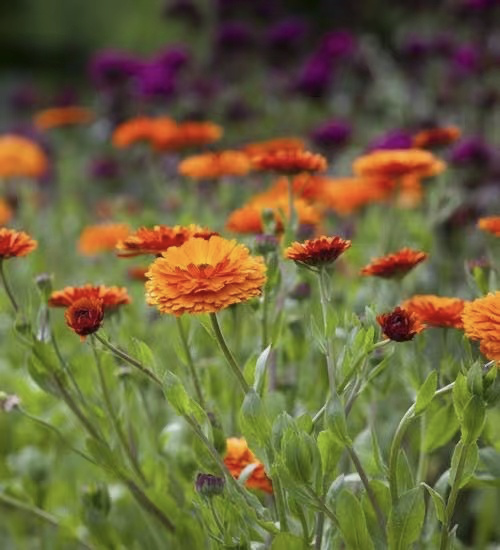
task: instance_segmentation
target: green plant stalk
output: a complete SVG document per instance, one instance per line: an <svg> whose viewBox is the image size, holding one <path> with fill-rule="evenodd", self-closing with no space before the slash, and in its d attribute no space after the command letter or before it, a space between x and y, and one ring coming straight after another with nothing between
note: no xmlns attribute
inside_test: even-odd
<svg viewBox="0 0 500 550"><path fill-rule="evenodd" d="M330 392L332 398L336 393L335 365L331 351L330 342L328 336L328 300L323 278L327 275L324 269L320 269L317 273L319 286L321 307L323 322L323 334L325 350L325 356L327 364L327 368Z"/></svg>
<svg viewBox="0 0 500 550"><path fill-rule="evenodd" d="M293 241L295 236L296 216L294 201L293 180L290 176L287 176L288 200L288 219L286 225L284 243L287 247Z"/></svg>
<svg viewBox="0 0 500 550"><path fill-rule="evenodd" d="M262 303L262 314L261 325L262 337L261 348L264 349L268 346L268 339L269 341L268 332L268 315L269 297L269 293L267 287L266 289L267 284L263 286Z"/></svg>
<svg viewBox="0 0 500 550"><path fill-rule="evenodd" d="M326 516L330 519L337 529L341 529L337 518L333 512L326 506L321 498L309 487L307 487L306 490L316 503L316 504Z"/></svg>
<svg viewBox="0 0 500 550"><path fill-rule="evenodd" d="M305 542L306 547L309 547L309 529L304 511L301 505L297 503L296 502L297 515L298 515L302 530L303 534L304 544Z"/></svg>
<svg viewBox="0 0 500 550"><path fill-rule="evenodd" d="M418 463L416 480L418 485L426 479L428 463L428 457L427 453L423 450L423 443L425 435L426 427L426 417L424 412L420 419L420 447Z"/></svg>
<svg viewBox="0 0 500 550"><path fill-rule="evenodd" d="M325 513L322 511L317 514L317 519L315 537L315 549L317 550L321 550L324 526Z"/></svg>
<svg viewBox="0 0 500 550"><path fill-rule="evenodd" d="M275 496L275 500L278 517L280 525L280 529L282 532L286 532L289 530L286 512L285 502L282 485L278 475L272 477L273 487L273 491Z"/></svg>
<svg viewBox="0 0 500 550"><path fill-rule="evenodd" d="M218 344L226 359L233 373L237 379L242 390L245 394L250 391L250 387L246 381L241 370L226 343L220 328L219 322L215 313L210 313L210 317L212 325Z"/></svg>
<svg viewBox="0 0 500 550"><path fill-rule="evenodd" d="M229 542L226 536L226 532L218 515L216 511L213 503L213 499L209 496L206 500L211 511L212 516L221 536L222 536L226 545Z"/></svg>
<svg viewBox="0 0 500 550"><path fill-rule="evenodd" d="M6 276L4 266L4 260L0 260L0 277L6 293L14 311L17 315L19 308Z"/></svg>

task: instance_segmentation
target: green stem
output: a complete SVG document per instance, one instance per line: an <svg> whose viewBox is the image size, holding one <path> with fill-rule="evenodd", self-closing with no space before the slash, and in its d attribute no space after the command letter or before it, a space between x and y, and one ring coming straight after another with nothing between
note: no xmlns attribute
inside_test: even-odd
<svg viewBox="0 0 500 550"><path fill-rule="evenodd" d="M0 259L0 277L5 290L11 304L13 308L15 313L18 314L19 308L7 279L4 268L4 261Z"/></svg>
<svg viewBox="0 0 500 550"><path fill-rule="evenodd" d="M333 397L336 393L335 367L333 358L331 351L330 341L328 337L328 300L324 278L327 273L323 268L318 273L318 280L319 284L321 308L323 320L323 335L325 350L325 356L327 364L328 377L330 390L330 393Z"/></svg>
<svg viewBox="0 0 500 550"><path fill-rule="evenodd" d="M277 475L273 477L273 491L275 496L275 500L278 517L280 525L280 529L283 533L289 531L286 513L285 501L281 481Z"/></svg>
<svg viewBox="0 0 500 550"><path fill-rule="evenodd" d="M287 177L288 195L288 219L286 223L286 227L284 243L285 245L289 245L294 239L295 235L296 215L294 202L293 179L289 176Z"/></svg>
<svg viewBox="0 0 500 550"><path fill-rule="evenodd" d="M425 482L427 472L428 462L428 456L424 449L423 444L426 428L426 417L424 412L420 419L420 447L418 463L417 472L417 476L416 480L418 486L421 482Z"/></svg>
<svg viewBox="0 0 500 550"><path fill-rule="evenodd" d="M324 526L325 513L320 511L317 515L316 531L315 536L315 549L317 550L321 550Z"/></svg>
<svg viewBox="0 0 500 550"><path fill-rule="evenodd" d="M210 317L212 325L218 344L226 359L230 367L237 379L244 394L250 392L250 387L246 381L241 370L226 343L220 328L219 322L215 313L210 313Z"/></svg>
<svg viewBox="0 0 500 550"><path fill-rule="evenodd" d="M265 285L263 289L262 302L262 318L261 322L262 336L261 348L264 349L268 346L268 310L269 298L268 300L269 295L268 290Z"/></svg>
<svg viewBox="0 0 500 550"><path fill-rule="evenodd" d="M333 512L326 506L321 498L309 487L307 487L306 490L316 503L317 505L322 511L332 522L338 529L340 528L338 520Z"/></svg>
<svg viewBox="0 0 500 550"><path fill-rule="evenodd" d="M302 530L304 542L307 548L309 547L309 529L304 511L301 505L297 503L296 502L297 515L298 515Z"/></svg>
<svg viewBox="0 0 500 550"><path fill-rule="evenodd" d="M219 517L216 511L213 503L213 499L209 496L206 500L210 509L215 523L220 533L220 534L226 543L226 541L225 530Z"/></svg>
<svg viewBox="0 0 500 550"><path fill-rule="evenodd" d="M207 410L206 403L203 394L200 382L193 360L189 347L187 337L181 317L176 317L176 321L180 338L184 351L187 363L193 383L199 404L205 410Z"/></svg>

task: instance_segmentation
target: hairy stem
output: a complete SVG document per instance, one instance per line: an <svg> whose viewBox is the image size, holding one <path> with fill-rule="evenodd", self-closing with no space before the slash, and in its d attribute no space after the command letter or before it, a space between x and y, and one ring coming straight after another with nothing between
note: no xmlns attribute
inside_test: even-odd
<svg viewBox="0 0 500 550"><path fill-rule="evenodd" d="M184 351L186 358L187 365L189 369L199 404L205 410L207 410L206 403L203 394L200 382L193 360L191 352L189 348L187 337L183 323L181 317L176 317L176 321L180 338Z"/></svg>
<svg viewBox="0 0 500 550"><path fill-rule="evenodd" d="M17 302L12 291L5 273L4 265L4 261L0 259L0 277L5 290L9 300L15 313L18 314L19 308Z"/></svg>

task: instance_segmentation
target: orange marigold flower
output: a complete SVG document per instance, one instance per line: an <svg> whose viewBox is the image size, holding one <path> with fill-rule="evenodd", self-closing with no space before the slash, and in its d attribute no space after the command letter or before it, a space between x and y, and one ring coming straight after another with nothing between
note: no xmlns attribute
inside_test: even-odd
<svg viewBox="0 0 500 550"><path fill-rule="evenodd" d="M289 247L284 252L285 257L299 263L307 266L320 267L326 266L332 263L344 252L351 246L351 241L343 239L337 236L329 237L321 236L311 240L307 240L303 243L295 242Z"/></svg>
<svg viewBox="0 0 500 550"><path fill-rule="evenodd" d="M449 126L447 127L439 127L422 130L413 136L413 147L425 149L447 145L452 143L461 137L461 132L459 128L455 126Z"/></svg>
<svg viewBox="0 0 500 550"><path fill-rule="evenodd" d="M500 361L500 290L494 293L490 293L486 296L465 304L462 319L465 333L468 338L480 341L480 350L488 359Z"/></svg>
<svg viewBox="0 0 500 550"><path fill-rule="evenodd" d="M383 333L387 338L397 342L403 342L411 340L417 334L422 331L425 327L415 314L397 306L394 310L388 313L382 314L376 317L377 322L381 326Z"/></svg>
<svg viewBox="0 0 500 550"><path fill-rule="evenodd" d="M90 334L94 333L101 327L104 316L104 311L102 301L96 298L83 297L78 300L68 307L65 313L66 322L69 327L80 336L82 341Z"/></svg>
<svg viewBox="0 0 500 550"><path fill-rule="evenodd" d="M302 139L293 137L281 137L259 142L250 143L243 146L242 149L248 156L253 157L286 150L296 150L300 151L305 149L305 144Z"/></svg>
<svg viewBox="0 0 500 550"><path fill-rule="evenodd" d="M118 242L116 246L118 256L123 257L132 257L147 254L151 254L158 255L165 251L172 246L180 246L190 238L199 238L208 239L212 236L219 234L206 228L192 224L188 226L181 226L177 225L173 227L162 225L157 225L152 228L143 227L139 229L134 233L129 234L126 238Z"/></svg>
<svg viewBox="0 0 500 550"><path fill-rule="evenodd" d="M417 265L422 262L428 257L427 253L410 249L411 248L404 248L399 251L385 256L373 259L369 264L361 270L361 274L367 276L376 276L386 278L400 278L404 276Z"/></svg>
<svg viewBox="0 0 500 550"><path fill-rule="evenodd" d="M355 160L353 167L355 174L359 176L383 176L392 178L405 176L411 174L416 174L422 177L429 177L439 174L445 170L446 164L428 151L419 149L404 149L402 150L377 150L362 156Z"/></svg>
<svg viewBox="0 0 500 550"><path fill-rule="evenodd" d="M26 256L37 248L37 242L31 238L31 236L24 232L6 228L0 228L0 261L14 257L19 257Z"/></svg>
<svg viewBox="0 0 500 550"><path fill-rule="evenodd" d="M119 223L105 223L95 225L87 226L82 232L79 239L78 246L79 252L87 256L92 256L96 254L114 249L118 242L126 238L130 234L130 229L127 224Z"/></svg>
<svg viewBox="0 0 500 550"><path fill-rule="evenodd" d="M226 442L226 453L223 461L233 477L238 479L241 473L248 465L255 464L257 465L245 483L246 487L251 488L260 489L268 493L273 493L271 481L267 476L264 469L264 465L259 461L248 447L246 440L243 438L228 438Z"/></svg>
<svg viewBox="0 0 500 550"><path fill-rule="evenodd" d="M477 224L478 228L482 230L490 233L496 236L496 237L500 237L500 216L491 216L489 217L485 217L479 219Z"/></svg>
<svg viewBox="0 0 500 550"><path fill-rule="evenodd" d="M132 301L126 289L127 288L114 286L108 287L104 285L95 285L87 284L80 287L67 286L61 290L52 292L47 305L54 307L69 307L77 301L83 298L96 299L100 300L104 309L114 308L119 306L128 304Z"/></svg>
<svg viewBox="0 0 500 550"><path fill-rule="evenodd" d="M419 320L427 325L439 327L463 328L463 323L461 318L465 303L463 299L450 297L443 297L432 295L416 295L402 303L402 308L415 314Z"/></svg>
<svg viewBox="0 0 500 550"><path fill-rule="evenodd" d="M14 213L8 202L6 201L2 198L0 198L0 225L3 225L9 222L12 218Z"/></svg>
<svg viewBox="0 0 500 550"><path fill-rule="evenodd" d="M228 151L213 153L207 153L199 155L191 156L181 161L178 167L178 171L181 175L189 177L196 180L219 179L225 176L244 176L251 170L251 164L249 158L246 154L239 151Z"/></svg>
<svg viewBox="0 0 500 550"><path fill-rule="evenodd" d="M146 275L149 279L146 284L146 295L148 303L156 306L163 313L170 313L178 316L184 313L213 313L234 304L246 301L261 294L261 289L266 280L266 268L262 257L252 257L247 247L232 240L226 240L219 236L213 236L209 239L191 238L179 247L171 247L154 261Z"/></svg>
<svg viewBox="0 0 500 550"><path fill-rule="evenodd" d="M23 177L30 177L34 178L39 177L47 171L48 165L48 160L44 152L40 146L32 140L20 136L7 134L0 136L0 178Z"/></svg>
<svg viewBox="0 0 500 550"><path fill-rule="evenodd" d="M155 120L149 117L135 117L120 124L114 129L111 140L114 146L118 148L126 148L139 142L147 142L151 140L155 130ZM170 119L165 119L165 124L172 124L175 128L175 122Z"/></svg>
<svg viewBox="0 0 500 550"><path fill-rule="evenodd" d="M292 184L294 196L311 202L318 202L320 207L323 200L324 192L329 180L323 177L307 173L302 173L292 177ZM260 194L255 198L272 198L281 197L288 194L288 177L281 177L275 181L273 185L268 190Z"/></svg>
<svg viewBox="0 0 500 550"><path fill-rule="evenodd" d="M293 149L284 149L252 157L252 165L258 170L274 171L290 175L297 174L304 172L324 172L327 168L327 163L325 158L321 155L312 153L308 151Z"/></svg>
<svg viewBox="0 0 500 550"><path fill-rule="evenodd" d="M78 106L69 106L65 107L59 107L46 109L36 114L34 118L34 124L38 129L43 131L63 126L86 124L90 122L94 119L94 115L92 111L86 108Z"/></svg>
<svg viewBox="0 0 500 550"><path fill-rule="evenodd" d="M179 150L206 145L217 141L222 137L223 129L219 126L211 122L198 122L188 121L177 125L173 128L166 125L162 126L156 125L154 131L152 138L154 147L158 150L162 151L169 150Z"/></svg>

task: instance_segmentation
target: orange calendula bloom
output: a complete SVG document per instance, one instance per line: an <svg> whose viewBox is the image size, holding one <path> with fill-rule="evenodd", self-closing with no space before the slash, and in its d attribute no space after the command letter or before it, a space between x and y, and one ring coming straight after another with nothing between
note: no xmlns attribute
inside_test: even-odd
<svg viewBox="0 0 500 550"><path fill-rule="evenodd" d="M14 257L22 257L27 255L37 248L37 242L31 238L31 236L24 232L6 228L0 228L0 261Z"/></svg>
<svg viewBox="0 0 500 550"><path fill-rule="evenodd" d="M270 152L252 157L252 163L255 169L263 171L274 171L290 175L297 174L304 172L324 172L327 168L327 163L325 158L321 155L307 151L294 149L284 149Z"/></svg>
<svg viewBox="0 0 500 550"><path fill-rule="evenodd" d="M11 220L13 216L13 212L11 207L10 206L7 201L6 201L2 198L0 198L0 225L3 225L7 223Z"/></svg>
<svg viewBox="0 0 500 550"><path fill-rule="evenodd" d="M351 241L343 239L337 236L329 237L321 236L311 240L307 240L303 243L295 242L289 247L284 252L285 257L298 263L313 267L321 267L326 266L332 263L351 246Z"/></svg>
<svg viewBox="0 0 500 550"><path fill-rule="evenodd" d="M321 191L321 200L324 205L341 215L349 215L369 204L386 200L391 196L394 187L392 182L386 178L374 177L369 177L359 178L353 177L327 180Z"/></svg>
<svg viewBox="0 0 500 550"><path fill-rule="evenodd" d="M455 126L449 126L445 127L439 127L422 130L413 136L413 147L425 149L430 148L448 145L460 138L461 132L459 128Z"/></svg>
<svg viewBox="0 0 500 550"><path fill-rule="evenodd" d="M264 465L259 461L248 447L246 440L243 438L228 438L226 442L226 453L223 461L233 477L238 479L242 471L249 465L257 465L247 480L245 486L249 488L260 489L268 493L273 493L271 481L267 476L264 469Z"/></svg>
<svg viewBox="0 0 500 550"><path fill-rule="evenodd" d="M192 224L188 226L178 226L171 227L163 225L157 225L152 228L143 227L139 229L134 233L129 234L126 238L118 242L116 246L118 257L132 257L140 255L151 254L158 255L165 251L172 246L180 246L190 238L201 238L206 239L219 234L206 228Z"/></svg>
<svg viewBox="0 0 500 550"><path fill-rule="evenodd" d="M394 178L414 174L424 177L429 177L439 174L445 170L446 164L428 151L420 149L404 149L400 150L377 150L358 158L353 165L354 173L359 176L382 176Z"/></svg>
<svg viewBox="0 0 500 550"><path fill-rule="evenodd" d="M74 332L80 336L82 341L90 334L94 333L101 327L104 316L104 310L102 301L96 298L83 297L78 300L69 306L65 312L66 323Z"/></svg>
<svg viewBox="0 0 500 550"><path fill-rule="evenodd" d="M178 170L179 174L197 180L218 179L227 176L244 176L251 170L251 164L249 158L246 154L239 151L224 151L215 153L208 153L192 156L185 159L179 164Z"/></svg>
<svg viewBox="0 0 500 550"><path fill-rule="evenodd" d="M281 137L259 142L250 143L243 146L242 149L248 156L253 157L286 150L296 150L300 151L305 149L305 144L302 139L293 137Z"/></svg>
<svg viewBox="0 0 500 550"><path fill-rule="evenodd" d="M74 287L70 286L66 287L61 290L52 292L47 305L54 307L68 307L83 298L94 299L100 300L104 309L114 308L119 306L128 304L132 301L126 289L127 288L114 286L108 287L104 285L94 285L89 284L79 287Z"/></svg>
<svg viewBox="0 0 500 550"><path fill-rule="evenodd" d="M105 223L101 224L88 226L83 230L79 238L78 247L79 252L87 256L92 256L102 252L114 250L118 242L126 238L130 234L130 229L127 224L119 223Z"/></svg>
<svg viewBox="0 0 500 550"><path fill-rule="evenodd" d="M36 114L34 118L34 124L38 129L43 131L58 127L85 124L91 123L95 116L90 109L78 106L69 106L46 109Z"/></svg>
<svg viewBox="0 0 500 550"><path fill-rule="evenodd" d="M404 248L399 251L383 257L373 259L369 264L361 270L361 274L367 276L375 276L385 278L400 278L404 276L417 265L422 262L428 257L427 253L410 249L411 248Z"/></svg>
<svg viewBox="0 0 500 550"><path fill-rule="evenodd" d="M419 320L427 325L437 327L447 327L460 329L463 328L463 323L461 318L465 303L463 299L450 297L443 297L432 295L416 295L402 303L402 308L415 314Z"/></svg>
<svg viewBox="0 0 500 550"><path fill-rule="evenodd" d="M219 236L213 236L209 239L192 238L179 247L171 247L154 261L146 275L149 279L146 283L146 296L148 304L156 306L162 313L170 313L178 316L187 313L195 314L216 312L233 304L243 302L260 295L262 287L266 280L266 267L262 258L251 256L247 247L232 240L226 240Z"/></svg>
<svg viewBox="0 0 500 550"><path fill-rule="evenodd" d="M29 139L15 135L8 134L0 136L0 178L25 177L37 178L41 176L47 171L48 165L48 160L42 148L35 142Z"/></svg>
<svg viewBox="0 0 500 550"><path fill-rule="evenodd" d="M490 233L497 237L500 237L500 216L492 216L488 217L484 217L479 219L477 224L478 228L482 230Z"/></svg>
<svg viewBox="0 0 500 550"><path fill-rule="evenodd" d="M465 334L469 339L480 341L480 350L488 359L500 361L500 290L494 293L490 293L486 296L465 304L462 318Z"/></svg>
<svg viewBox="0 0 500 550"><path fill-rule="evenodd" d="M415 335L424 330L425 326L423 325L415 314L399 307L396 307L393 311L377 316L376 319L378 323L381 327L384 335L389 339L398 342L403 342L412 340Z"/></svg>
<svg viewBox="0 0 500 550"><path fill-rule="evenodd" d="M114 146L118 148L126 148L140 142L148 142L151 140L155 130L155 120L149 117L135 117L120 124L114 129L111 140ZM170 119L164 119L166 125L171 125L175 128L175 122Z"/></svg>
<svg viewBox="0 0 500 550"><path fill-rule="evenodd" d="M178 124L174 128L156 126L152 138L153 144L156 149L161 151L180 150L207 145L216 142L222 137L223 129L219 126L211 122L199 122L190 121Z"/></svg>

